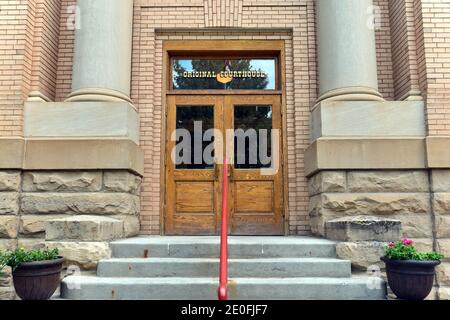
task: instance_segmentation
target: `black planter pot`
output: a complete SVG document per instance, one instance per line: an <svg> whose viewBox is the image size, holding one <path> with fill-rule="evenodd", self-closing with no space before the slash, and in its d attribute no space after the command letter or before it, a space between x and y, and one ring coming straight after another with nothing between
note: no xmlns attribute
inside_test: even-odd
<svg viewBox="0 0 450 320"><path fill-rule="evenodd" d="M60 282L60 276L64 260L64 258L60 257L57 259L37 262L23 263L18 266L12 274L13 276L13 281L16 293L23 300L48 300L55 292Z"/></svg>
<svg viewBox="0 0 450 320"><path fill-rule="evenodd" d="M381 260L385 262L388 281L390 288L399 299L414 300L422 300L426 298L432 290L435 273L435 267L440 264L440 261L428 261L406 260L391 260L383 256Z"/></svg>

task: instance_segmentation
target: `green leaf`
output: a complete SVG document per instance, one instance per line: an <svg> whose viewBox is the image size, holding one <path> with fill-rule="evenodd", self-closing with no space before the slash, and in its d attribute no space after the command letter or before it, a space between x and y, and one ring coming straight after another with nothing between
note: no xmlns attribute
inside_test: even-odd
<svg viewBox="0 0 450 320"><path fill-rule="evenodd" d="M14 270L22 263L51 260L54 260L58 258L59 252L57 248L53 249L35 250L26 250L22 248L18 248L17 250L11 251L0 252L0 271L6 266L10 267Z"/></svg>

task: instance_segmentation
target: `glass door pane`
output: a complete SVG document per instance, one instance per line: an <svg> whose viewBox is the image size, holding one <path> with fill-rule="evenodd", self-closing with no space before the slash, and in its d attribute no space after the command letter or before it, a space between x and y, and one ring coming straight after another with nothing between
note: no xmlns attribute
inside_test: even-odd
<svg viewBox="0 0 450 320"><path fill-rule="evenodd" d="M236 105L234 108L234 122L235 138L234 145L234 165L235 169L250 169L271 168L271 158L272 152L271 148L272 118L272 106L266 105L242 106Z"/></svg>
<svg viewBox="0 0 450 320"><path fill-rule="evenodd" d="M209 130L214 129L214 106L184 106L177 106L176 115L176 169L209 169L213 168L213 162L214 152L213 148L214 138L212 135L210 141L204 141L205 133ZM204 152L210 146L212 153Z"/></svg>

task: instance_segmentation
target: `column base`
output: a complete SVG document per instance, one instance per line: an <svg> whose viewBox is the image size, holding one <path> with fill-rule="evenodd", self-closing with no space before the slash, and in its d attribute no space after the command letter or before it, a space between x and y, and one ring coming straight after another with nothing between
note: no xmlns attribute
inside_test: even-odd
<svg viewBox="0 0 450 320"><path fill-rule="evenodd" d="M42 93L38 91L33 91L29 93L29 97L28 97L27 101L34 102L50 102L51 100L51 99Z"/></svg>
<svg viewBox="0 0 450 320"><path fill-rule="evenodd" d="M426 132L424 114L424 103L421 101L327 101L317 103L311 113L310 124L310 133L311 141L315 141L319 138L334 137L420 137L426 136Z"/></svg>
<svg viewBox="0 0 450 320"><path fill-rule="evenodd" d="M381 101L385 101L380 93L375 89L368 87L348 87L344 88L340 88L328 91L322 94L317 101L317 103L324 101Z"/></svg>
<svg viewBox="0 0 450 320"><path fill-rule="evenodd" d="M100 88L85 88L81 89L75 91L71 93L65 101L67 102L88 101L95 101L116 102L126 102L133 103L129 96L126 95L121 92L115 90Z"/></svg>
<svg viewBox="0 0 450 320"><path fill-rule="evenodd" d="M104 139L111 138L122 138L131 140L139 145L139 114L133 105L128 102L112 102L97 101L93 102L54 102L50 103L38 102L26 102L24 109L24 119L23 130L25 138L81 138L92 137Z"/></svg>

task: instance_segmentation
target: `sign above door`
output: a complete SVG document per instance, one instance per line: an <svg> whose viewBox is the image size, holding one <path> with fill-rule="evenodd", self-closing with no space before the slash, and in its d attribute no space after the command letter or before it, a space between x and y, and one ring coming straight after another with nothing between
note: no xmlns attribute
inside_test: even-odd
<svg viewBox="0 0 450 320"><path fill-rule="evenodd" d="M193 59L173 57L172 62L172 85L173 89L177 90L277 90L277 58L245 58L241 59L237 58L232 59L218 58L197 58Z"/></svg>

